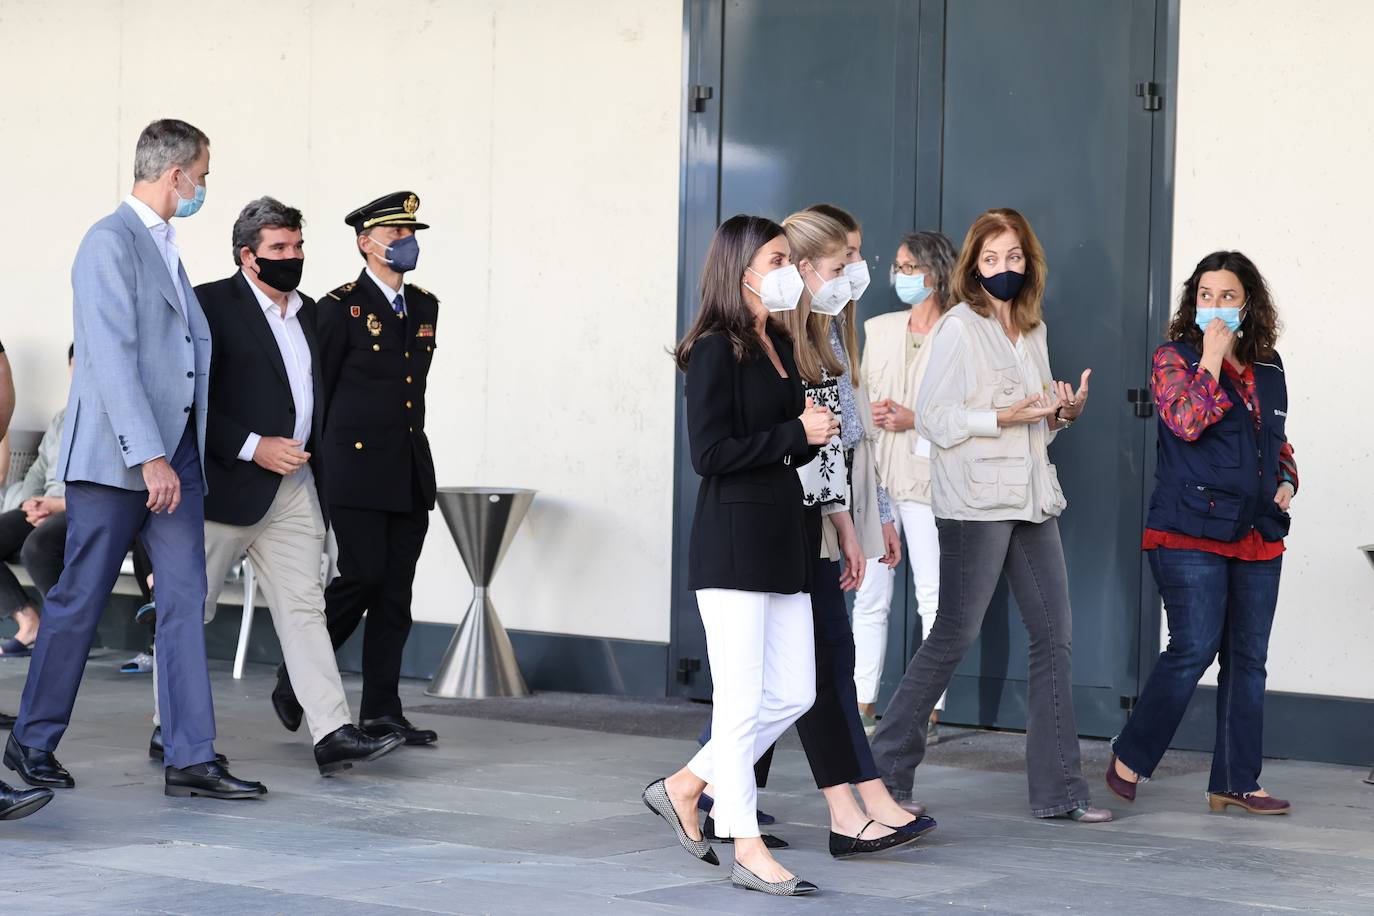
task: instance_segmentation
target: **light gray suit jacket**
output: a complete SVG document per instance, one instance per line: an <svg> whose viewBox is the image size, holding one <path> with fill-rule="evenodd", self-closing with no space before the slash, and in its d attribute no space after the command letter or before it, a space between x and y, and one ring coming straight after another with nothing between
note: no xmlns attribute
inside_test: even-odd
<svg viewBox="0 0 1374 916"><path fill-rule="evenodd" d="M60 480L84 481L132 490L146 490L140 465L162 454L171 460L189 420L195 421L203 477L211 338L208 324L183 268L178 268L178 279L186 301L187 315L183 316L173 281L147 229L129 205L122 203L114 213L98 221L83 238L72 270L75 362L57 469Z"/></svg>

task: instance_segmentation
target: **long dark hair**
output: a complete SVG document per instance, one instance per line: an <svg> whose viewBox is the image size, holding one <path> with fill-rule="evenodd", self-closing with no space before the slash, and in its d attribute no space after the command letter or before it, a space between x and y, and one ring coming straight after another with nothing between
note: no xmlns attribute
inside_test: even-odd
<svg viewBox="0 0 1374 916"><path fill-rule="evenodd" d="M1240 251L1217 251L1206 256L1198 263L1189 279L1185 282L1176 312L1167 332L1168 340L1184 342L1200 352L1203 346L1203 331L1196 324L1197 298L1201 275L1205 273L1223 270L1231 271L1241 282L1245 295L1240 333L1235 346L1235 356L1246 366L1261 358L1271 358L1282 327L1267 284L1254 263Z"/></svg>
<svg viewBox="0 0 1374 916"><path fill-rule="evenodd" d="M699 310L693 325L674 350L675 361L680 371L687 372L692 348L701 337L714 333L724 334L731 344L736 360L743 360L748 354L763 354L763 346L756 328L756 320L744 298L742 286L747 269L760 248L785 233L780 225L765 217L740 214L725 221L716 230L706 256L701 278ZM780 324L770 317L770 325L786 333Z"/></svg>

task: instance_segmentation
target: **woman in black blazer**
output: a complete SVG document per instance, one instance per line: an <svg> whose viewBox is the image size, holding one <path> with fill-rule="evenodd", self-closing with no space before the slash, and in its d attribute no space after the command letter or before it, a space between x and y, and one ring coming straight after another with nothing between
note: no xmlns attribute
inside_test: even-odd
<svg viewBox="0 0 1374 916"><path fill-rule="evenodd" d="M807 403L791 352L790 337L769 313L796 308L803 287L781 227L765 218L739 215L719 226L706 257L698 318L675 352L678 364L685 372L689 440L694 469L702 476L689 548L689 586L695 591L706 634L713 681L712 738L682 770L645 788L644 803L671 824L681 845L702 861L719 864L697 821L696 804L707 783L715 785L714 821L716 835L735 840L734 884L786 897L816 890L781 866L763 843L757 823L753 762L811 705L815 694L813 637L809 594L813 535L807 531L797 470L839 429L831 411Z"/></svg>

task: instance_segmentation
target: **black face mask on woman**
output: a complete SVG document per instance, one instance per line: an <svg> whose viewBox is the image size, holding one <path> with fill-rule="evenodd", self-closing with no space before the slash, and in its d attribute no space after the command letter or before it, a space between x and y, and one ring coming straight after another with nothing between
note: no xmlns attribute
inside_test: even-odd
<svg viewBox="0 0 1374 916"><path fill-rule="evenodd" d="M987 278L979 274L980 283L987 293L1000 301L1009 302L1016 298L1024 283L1026 274L1008 270Z"/></svg>
<svg viewBox="0 0 1374 916"><path fill-rule="evenodd" d="M294 291L299 285L303 272L304 258L271 259L258 256L256 260L258 277L263 283L283 293Z"/></svg>

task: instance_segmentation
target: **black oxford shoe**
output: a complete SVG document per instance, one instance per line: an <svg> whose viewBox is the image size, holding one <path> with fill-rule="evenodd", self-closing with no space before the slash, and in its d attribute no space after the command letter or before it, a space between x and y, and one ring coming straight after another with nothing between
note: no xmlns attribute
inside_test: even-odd
<svg viewBox="0 0 1374 916"><path fill-rule="evenodd" d="M262 783L236 779L220 762L216 761L183 768L165 767L165 795L172 797L191 797L196 796L223 799L247 799L260 797L268 793L266 787Z"/></svg>
<svg viewBox="0 0 1374 916"><path fill-rule="evenodd" d="M6 746L3 757L4 764L19 775L22 780L30 786L54 788L74 788L75 782L72 776L57 760L51 752L22 746L11 733Z"/></svg>
<svg viewBox="0 0 1374 916"><path fill-rule="evenodd" d="M374 760L394 750L404 744L404 739L400 734L391 733L378 737L370 736L351 723L343 726L328 735L314 746L314 755L321 775L326 776L350 768L356 763Z"/></svg>
<svg viewBox="0 0 1374 916"><path fill-rule="evenodd" d="M415 728L402 714L361 720L360 724L363 731L373 737L380 737L390 734L399 734L407 745L427 745L437 741L437 733L432 730Z"/></svg>
<svg viewBox="0 0 1374 916"><path fill-rule="evenodd" d="M277 682L271 697L274 710L279 720L288 731L295 732L299 729L303 719L303 710L294 693L284 664L277 669Z"/></svg>
<svg viewBox="0 0 1374 916"><path fill-rule="evenodd" d="M165 751L160 726L156 726L151 736L149 746L149 755L150 759L161 762L165 759ZM220 753L216 753L216 761L222 765L228 764L227 757Z"/></svg>
<svg viewBox="0 0 1374 916"><path fill-rule="evenodd" d="M53 794L52 789L44 788L17 790L0 781L0 821L17 820L36 812L52 800Z"/></svg>

